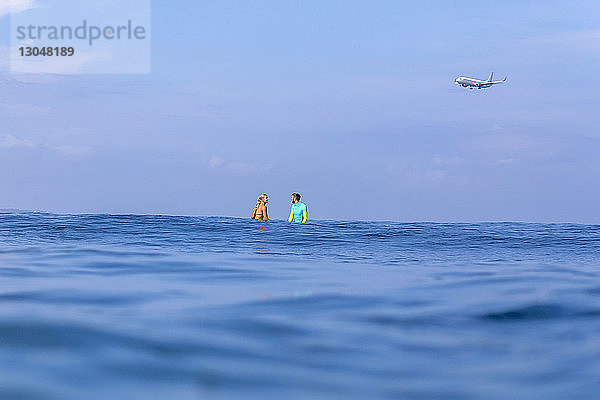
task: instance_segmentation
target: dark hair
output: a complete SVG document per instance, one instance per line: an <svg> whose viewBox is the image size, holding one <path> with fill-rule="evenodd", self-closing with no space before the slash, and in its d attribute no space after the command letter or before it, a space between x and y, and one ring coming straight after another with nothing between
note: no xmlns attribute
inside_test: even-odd
<svg viewBox="0 0 600 400"><path fill-rule="evenodd" d="M295 200L300 201L301 197L302 196L298 193L293 193L292 196L293 196Z"/></svg>

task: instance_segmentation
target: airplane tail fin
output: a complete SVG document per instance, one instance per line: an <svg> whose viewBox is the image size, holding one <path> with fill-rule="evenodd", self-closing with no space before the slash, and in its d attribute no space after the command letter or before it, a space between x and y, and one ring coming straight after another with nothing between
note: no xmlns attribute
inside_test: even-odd
<svg viewBox="0 0 600 400"><path fill-rule="evenodd" d="M488 82L491 82L493 79L493 73L492 71L488 79Z"/></svg>

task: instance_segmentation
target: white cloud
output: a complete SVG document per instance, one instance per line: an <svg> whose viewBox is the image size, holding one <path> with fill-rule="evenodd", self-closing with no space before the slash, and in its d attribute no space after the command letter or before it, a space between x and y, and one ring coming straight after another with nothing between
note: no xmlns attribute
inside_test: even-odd
<svg viewBox="0 0 600 400"><path fill-rule="evenodd" d="M53 152L61 155L78 157L87 155L91 149L87 146L64 145L42 144L38 144L28 139L20 139L7 133L1 141L0 139L0 148L8 149L17 148L25 148Z"/></svg>
<svg viewBox="0 0 600 400"><path fill-rule="evenodd" d="M12 135L8 134L4 136L4 137L0 142L0 147L5 148L24 147L28 148L32 148L36 146L34 143L29 140L25 139L19 139Z"/></svg>
<svg viewBox="0 0 600 400"><path fill-rule="evenodd" d="M224 160L221 158L215 155L209 160L208 165L210 169L214 169L217 168L223 164Z"/></svg>
<svg viewBox="0 0 600 400"><path fill-rule="evenodd" d="M0 111L4 111L12 116L18 117L22 117L29 116L33 114L40 115L44 115L48 114L51 109L47 107L42 107L31 104L16 104L0 103Z"/></svg>
<svg viewBox="0 0 600 400"><path fill-rule="evenodd" d="M515 161L515 159L511 158L507 159L502 159L498 160L493 164L496 165L504 165L513 164Z"/></svg>
<svg viewBox="0 0 600 400"><path fill-rule="evenodd" d="M0 4L0 17L10 14L14 14L22 12L31 9L39 7L35 0L3 0Z"/></svg>

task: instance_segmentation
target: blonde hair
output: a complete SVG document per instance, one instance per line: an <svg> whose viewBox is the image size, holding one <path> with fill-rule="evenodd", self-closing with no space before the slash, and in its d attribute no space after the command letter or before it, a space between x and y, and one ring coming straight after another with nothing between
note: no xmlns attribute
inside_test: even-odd
<svg viewBox="0 0 600 400"><path fill-rule="evenodd" d="M262 193L262 194L258 196L257 202L255 208L256 209L258 208L262 201L263 204L264 203L266 198L268 198L268 195L266 193Z"/></svg>

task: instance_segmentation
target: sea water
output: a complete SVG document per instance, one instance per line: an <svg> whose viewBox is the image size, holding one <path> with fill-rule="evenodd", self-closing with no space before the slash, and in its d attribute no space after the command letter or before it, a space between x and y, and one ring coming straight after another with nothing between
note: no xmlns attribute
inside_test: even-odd
<svg viewBox="0 0 600 400"><path fill-rule="evenodd" d="M5 399L571 399L600 399L600 226L563 224L498 223L462 224L321 221L295 226L282 221L259 222L234 218L115 215L61 215L15 212L0 214L0 398Z"/></svg>

